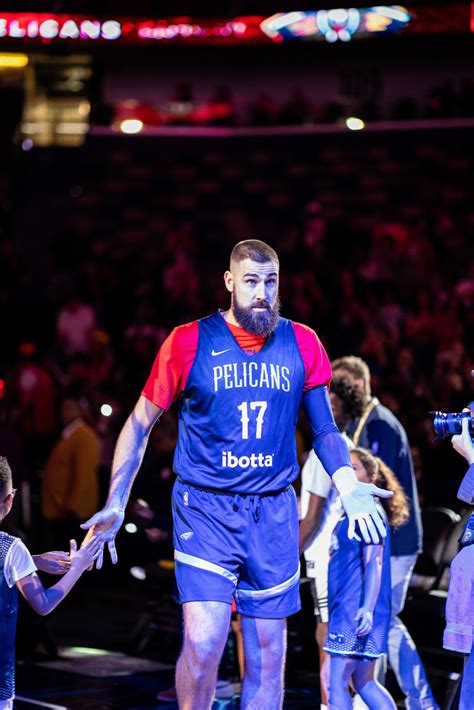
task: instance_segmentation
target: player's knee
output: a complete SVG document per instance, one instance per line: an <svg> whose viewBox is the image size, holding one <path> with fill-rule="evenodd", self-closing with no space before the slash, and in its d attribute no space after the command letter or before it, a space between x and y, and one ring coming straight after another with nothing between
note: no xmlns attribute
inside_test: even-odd
<svg viewBox="0 0 474 710"><path fill-rule="evenodd" d="M209 637L210 638L200 640L187 638L184 642L183 650L183 654L186 658L189 669L195 676L205 676L217 669L220 660L222 644L216 639Z"/></svg>
<svg viewBox="0 0 474 710"><path fill-rule="evenodd" d="M258 647L252 655L252 662L247 664L246 669L247 676L252 675L256 681L260 677L264 677L278 685L282 676L285 657L285 644L283 640L269 637L267 638L260 638Z"/></svg>

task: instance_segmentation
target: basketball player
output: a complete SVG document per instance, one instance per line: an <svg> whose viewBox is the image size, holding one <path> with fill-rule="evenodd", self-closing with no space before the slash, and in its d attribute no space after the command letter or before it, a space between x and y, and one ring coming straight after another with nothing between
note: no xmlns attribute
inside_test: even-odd
<svg viewBox="0 0 474 710"><path fill-rule="evenodd" d="M175 329L160 349L144 389L117 442L108 501L104 509L88 520L82 527L93 530L108 547L113 563L117 560L114 539L124 517L124 510L153 425L174 400L180 398L179 435L174 461L177 478L173 495L174 539L177 583L184 616L184 643L175 678L181 710L205 710L211 707L219 662L227 638L233 596L241 616L246 663L241 702L242 709L275 710L282 707L287 616L299 610L298 518L295 494L291 484L298 474L294 433L301 401L311 424L315 450L338 489L349 520L349 534L376 541L386 533L372 495L391 496L371 484L357 483L346 445L333 421L327 388L332 373L326 353L314 330L279 317L279 257L265 242L248 239L235 246L223 281L232 298L230 308Z"/></svg>

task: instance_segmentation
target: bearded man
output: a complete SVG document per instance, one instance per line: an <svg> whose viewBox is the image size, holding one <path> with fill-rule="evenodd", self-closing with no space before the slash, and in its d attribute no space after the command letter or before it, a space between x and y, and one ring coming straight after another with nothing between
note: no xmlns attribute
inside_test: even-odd
<svg viewBox="0 0 474 710"><path fill-rule="evenodd" d="M152 426L176 399L180 398L179 435L173 466L177 477L173 494L174 540L177 583L184 616L184 644L177 666L176 687L181 710L205 710L212 705L218 667L229 630L232 598L241 616L245 658L241 705L242 709L275 710L282 708L287 616L299 610L298 512L292 483L298 474L294 433L301 401L313 429L313 447L336 485L350 521L350 535L360 535L377 543L386 532L374 504L373 495L392 495L371 485L358 483L351 465L348 449L333 419L327 388L331 375L330 362L314 330L279 316L279 259L273 248L258 240L246 240L234 246L224 280L231 297L230 309L176 328L160 349L144 389L117 442L107 506L83 525L107 543L113 563L117 561L114 538L122 522L131 486L140 465Z"/></svg>

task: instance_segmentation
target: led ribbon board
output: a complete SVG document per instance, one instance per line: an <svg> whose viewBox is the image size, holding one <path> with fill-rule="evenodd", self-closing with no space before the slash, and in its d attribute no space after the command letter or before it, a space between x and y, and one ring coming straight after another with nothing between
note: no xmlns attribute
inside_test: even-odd
<svg viewBox="0 0 474 710"><path fill-rule="evenodd" d="M474 31L474 3L460 3L448 6L424 5L416 9L416 16L401 5L382 5L365 8L337 8L324 10L280 12L268 17L260 15L243 16L231 18L199 19L187 17L171 18L99 17L83 15L36 13L0 13L0 46L42 43L99 44L159 45L184 44L214 44L218 45L257 44L310 41L347 42L352 39L372 37L403 31L408 34L468 33Z"/></svg>
<svg viewBox="0 0 474 710"><path fill-rule="evenodd" d="M33 13L0 13L0 43L4 40L31 42L36 40L45 43L66 41L70 42L142 44L153 42L165 44L177 41L189 43L234 43L241 40L261 42L267 40L260 27L263 16L254 16L234 19L196 20L189 18L165 19L148 19L127 17L102 19L80 15Z"/></svg>
<svg viewBox="0 0 474 710"><path fill-rule="evenodd" d="M313 11L296 11L288 13L278 13L264 20L261 24L262 31L271 39L276 42L291 41L325 40L331 43L339 41L348 42L354 37L360 37L398 31L405 28L409 24L411 17L410 13L402 6L376 6L365 9L343 8Z"/></svg>

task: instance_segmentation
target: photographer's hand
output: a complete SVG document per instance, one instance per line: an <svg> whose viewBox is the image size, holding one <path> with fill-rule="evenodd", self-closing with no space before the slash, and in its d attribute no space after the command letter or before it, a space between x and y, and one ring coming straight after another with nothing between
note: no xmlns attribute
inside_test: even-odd
<svg viewBox="0 0 474 710"><path fill-rule="evenodd" d="M462 433L458 435L454 435L451 440L453 448L467 460L470 465L474 463L474 449L469 430L469 417L463 417L462 422ZM462 411L465 412L470 413L468 408Z"/></svg>

